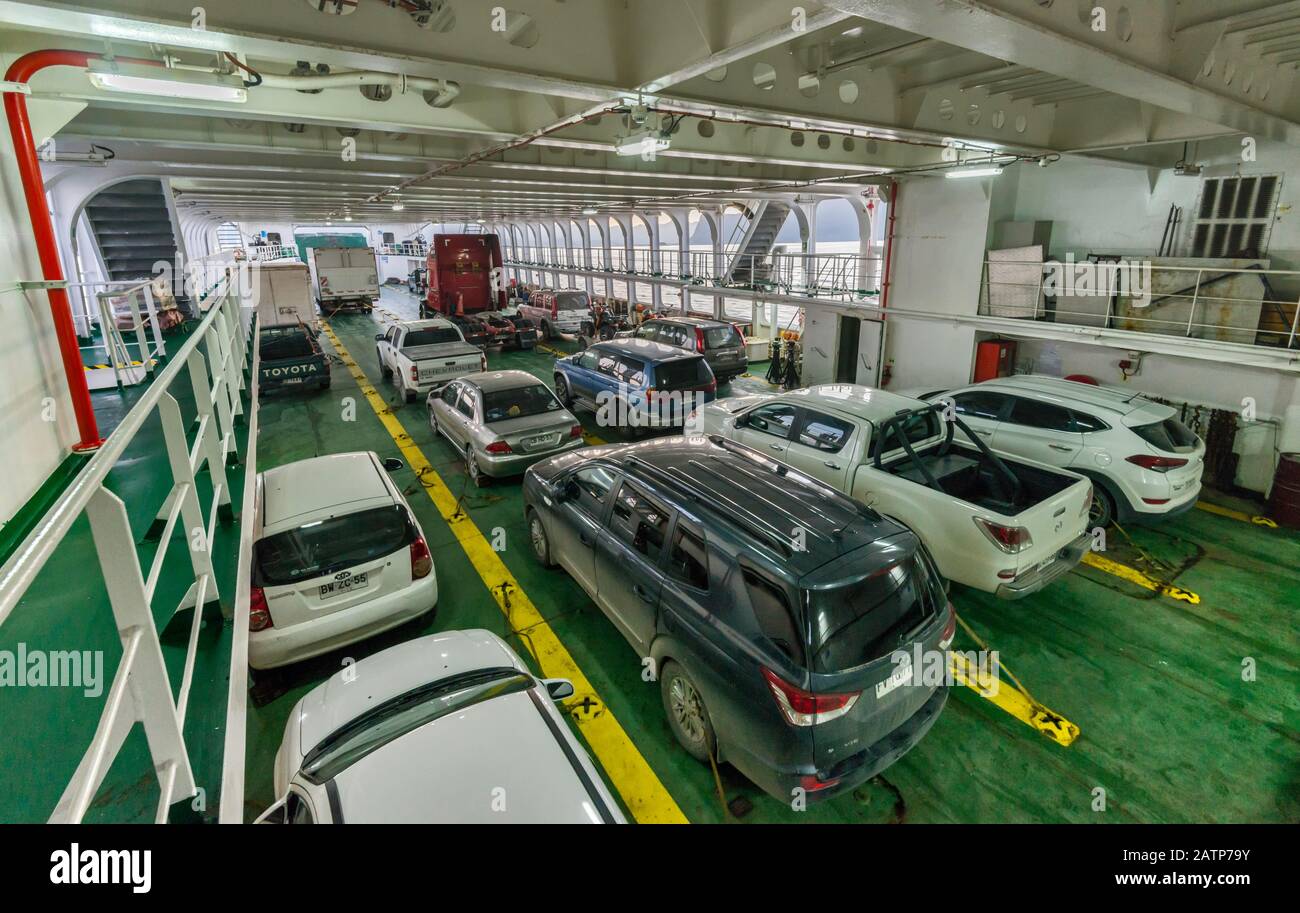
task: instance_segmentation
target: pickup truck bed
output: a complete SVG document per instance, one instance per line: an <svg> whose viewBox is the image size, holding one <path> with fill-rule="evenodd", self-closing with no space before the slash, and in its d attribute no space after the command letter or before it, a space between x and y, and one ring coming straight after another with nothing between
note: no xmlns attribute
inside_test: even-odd
<svg viewBox="0 0 1300 913"><path fill-rule="evenodd" d="M260 335L259 352L260 359L259 390L265 392L291 387L312 384L321 389L330 387L330 375L328 357L321 348L313 332L306 328L274 328L263 330Z"/></svg>
<svg viewBox="0 0 1300 913"><path fill-rule="evenodd" d="M919 459L946 494L1006 516L1012 516L1067 489L1077 481L1072 477L1046 471L1008 457L1002 457L1002 462L1012 470L1022 483L1018 494L986 456L975 449L954 445L947 454L941 456L934 452L920 454ZM881 465L885 471L923 485L928 484L924 472L906 457Z"/></svg>

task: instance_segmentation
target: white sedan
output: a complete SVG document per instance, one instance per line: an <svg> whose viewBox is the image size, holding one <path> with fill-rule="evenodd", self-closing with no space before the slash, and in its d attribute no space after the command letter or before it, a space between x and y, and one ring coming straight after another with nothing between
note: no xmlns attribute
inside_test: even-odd
<svg viewBox="0 0 1300 913"><path fill-rule="evenodd" d="M273 668L306 659L374 635L432 610L437 601L437 584L432 559L423 531L387 471L402 467L399 460L382 461L372 452L358 452L315 457L268 470L258 475L249 628L249 663L256 669Z"/></svg>
<svg viewBox="0 0 1300 913"><path fill-rule="evenodd" d="M275 762L274 778L277 802L257 820L269 823L626 823L595 767L553 703L574 694L572 683L562 679L537 679L505 641L484 629L433 634L394 646L341 671L303 697L291 711Z"/></svg>

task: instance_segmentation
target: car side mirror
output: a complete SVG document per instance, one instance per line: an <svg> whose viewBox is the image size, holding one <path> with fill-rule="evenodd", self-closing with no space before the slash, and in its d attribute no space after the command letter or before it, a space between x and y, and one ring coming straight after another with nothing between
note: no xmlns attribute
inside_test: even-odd
<svg viewBox="0 0 1300 913"><path fill-rule="evenodd" d="M279 799L265 811L254 820L254 824L287 824L287 805L288 795L285 796Z"/></svg>
<svg viewBox="0 0 1300 913"><path fill-rule="evenodd" d="M568 501L574 500L578 497L579 491L578 483L574 479L569 479L562 483L557 489L555 493L556 501L562 503Z"/></svg>
<svg viewBox="0 0 1300 913"><path fill-rule="evenodd" d="M575 689L571 681L564 679L555 678L557 679L545 679L541 681L545 687L550 697L553 701L558 701L566 699L575 694Z"/></svg>
<svg viewBox="0 0 1300 913"><path fill-rule="evenodd" d="M383 341L385 337L385 334L381 333L375 335L375 341Z"/></svg>
<svg viewBox="0 0 1300 913"><path fill-rule="evenodd" d="M396 458L385 458L382 462L383 468L388 472L395 472L405 467L405 463L401 460Z"/></svg>

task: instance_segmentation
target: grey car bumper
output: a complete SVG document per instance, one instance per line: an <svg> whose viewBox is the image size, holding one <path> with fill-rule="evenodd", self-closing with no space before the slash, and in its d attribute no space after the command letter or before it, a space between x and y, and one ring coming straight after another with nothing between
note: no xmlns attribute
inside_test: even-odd
<svg viewBox="0 0 1300 913"><path fill-rule="evenodd" d="M1055 560L1050 564L1035 568L998 587L996 591L997 596L1004 599L1019 599L1034 593L1073 570L1091 547L1092 537L1090 532L1085 532L1059 551Z"/></svg>

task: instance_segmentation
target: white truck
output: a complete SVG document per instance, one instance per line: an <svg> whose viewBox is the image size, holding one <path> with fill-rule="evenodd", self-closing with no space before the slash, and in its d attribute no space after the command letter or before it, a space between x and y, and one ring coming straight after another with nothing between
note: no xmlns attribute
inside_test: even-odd
<svg viewBox="0 0 1300 913"><path fill-rule="evenodd" d="M432 389L462 376L486 370L488 361L482 350L466 341L459 328L449 320L438 318L394 323L384 333L376 335L378 360L384 379L393 379L406 402L412 402Z"/></svg>
<svg viewBox="0 0 1300 913"><path fill-rule="evenodd" d="M719 399L701 408L696 428L743 444L905 523L923 540L946 578L1009 599L1027 596L1068 572L1080 561L1092 542L1087 525L1093 485L1080 475L1035 461L995 454L947 408L860 385L827 384L776 395L755 395Z"/></svg>
<svg viewBox="0 0 1300 913"><path fill-rule="evenodd" d="M346 308L370 311L380 296L378 268L374 251L367 247L322 248L311 248L311 267L317 301L323 314L331 314Z"/></svg>
<svg viewBox="0 0 1300 913"><path fill-rule="evenodd" d="M308 266L300 261L255 262L253 269L258 281L255 290L258 321L263 328L292 326L297 327L302 326L313 330L317 328L317 315L312 296L312 283Z"/></svg>

